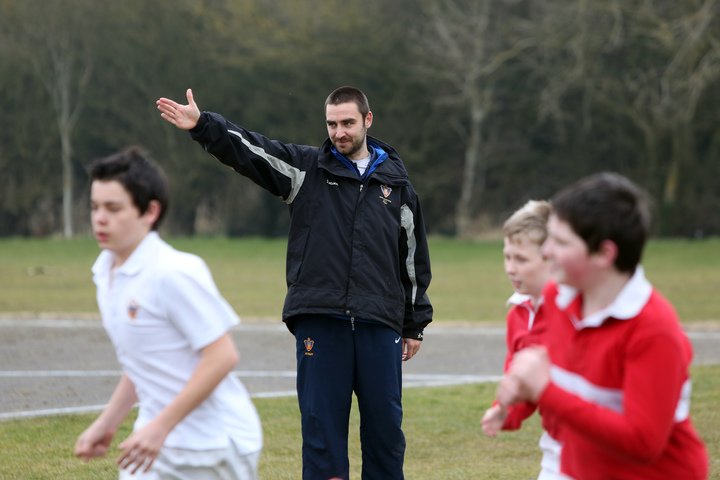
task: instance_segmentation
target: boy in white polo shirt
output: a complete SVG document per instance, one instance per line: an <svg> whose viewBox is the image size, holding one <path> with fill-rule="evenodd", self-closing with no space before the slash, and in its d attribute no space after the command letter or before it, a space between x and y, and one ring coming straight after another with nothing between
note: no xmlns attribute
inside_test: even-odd
<svg viewBox="0 0 720 480"><path fill-rule="evenodd" d="M91 216L93 232L102 250L92 269L103 324L113 344L124 373L103 413L78 437L74 454L86 461L105 454L119 425L137 402L139 410L132 434L119 444L120 479L208 478L256 479L263 438L259 418L244 385L230 373L239 358L228 330L239 322L236 314L220 294L205 263L197 256L177 251L161 239L156 231L168 206L168 188L163 172L140 148L133 147L95 162L91 166Z"/></svg>

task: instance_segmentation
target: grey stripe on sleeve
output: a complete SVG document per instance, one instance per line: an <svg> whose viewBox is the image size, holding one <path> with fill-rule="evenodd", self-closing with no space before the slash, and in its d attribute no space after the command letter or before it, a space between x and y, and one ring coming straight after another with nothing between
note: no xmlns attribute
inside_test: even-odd
<svg viewBox="0 0 720 480"><path fill-rule="evenodd" d="M263 159L275 170L281 174L289 178L291 182L291 191L284 203L292 204L304 181L306 173L297 168L292 166L278 158L271 155L262 148L251 143L239 132L232 130L228 130L229 133L239 138L244 145L256 155Z"/></svg>
<svg viewBox="0 0 720 480"><path fill-rule="evenodd" d="M400 209L401 221L401 227L407 232L407 246L408 252L405 261L406 269L410 280L412 284L412 289L411 302L413 306L415 305L417 290L417 281L414 261L417 244L414 232L414 215L410 208L405 204L403 204Z"/></svg>

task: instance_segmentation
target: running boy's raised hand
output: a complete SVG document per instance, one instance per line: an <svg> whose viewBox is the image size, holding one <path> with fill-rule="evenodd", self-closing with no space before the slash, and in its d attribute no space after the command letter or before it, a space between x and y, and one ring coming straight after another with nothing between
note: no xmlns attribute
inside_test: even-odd
<svg viewBox="0 0 720 480"><path fill-rule="evenodd" d="M156 101L157 108L161 113L161 117L170 123L183 130L190 130L196 126L200 115L200 111L194 100L193 94L191 89L187 89L186 94L188 105L182 105L170 99L162 97Z"/></svg>
<svg viewBox="0 0 720 480"><path fill-rule="evenodd" d="M536 403L550 380L550 360L546 348L539 346L533 346L522 350L515 355L511 364L508 374L501 382L498 388L497 399L503 405L509 405L521 401L531 401Z"/></svg>

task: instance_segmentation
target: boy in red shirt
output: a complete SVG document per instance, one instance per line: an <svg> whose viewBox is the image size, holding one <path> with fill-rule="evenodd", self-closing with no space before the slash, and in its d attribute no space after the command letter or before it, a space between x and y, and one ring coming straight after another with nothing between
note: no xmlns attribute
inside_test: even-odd
<svg viewBox="0 0 720 480"><path fill-rule="evenodd" d="M585 480L600 479L706 479L708 474L708 454L689 418L691 386L689 377L692 349L672 306L647 280L639 263L649 231L650 219L648 202L644 192L626 178L613 173L602 173L584 179L562 191L553 198L553 210L548 225L548 238L542 250L553 265L553 280L544 290L547 326L546 347L531 347L517 354L498 389L498 400L502 406L531 400L561 428L561 472L568 477Z"/></svg>
<svg viewBox="0 0 720 480"><path fill-rule="evenodd" d="M543 306L542 289L550 279L550 266L541 250L547 236L547 223L551 208L549 202L531 200L513 214L503 225L504 243L503 251L505 272L512 284L515 292L509 299L507 303L512 306L507 315L506 322L507 333L506 337L507 351L504 369L506 373L515 353L529 346L542 343L546 328ZM535 411L536 405L525 402L505 408L496 402L485 412L482 422L483 433L493 438L500 430L516 430L520 428L523 421ZM540 440L540 446L543 452L542 467L539 479L546 480L558 478L560 445L554 438L556 434L549 426L544 425L545 430Z"/></svg>

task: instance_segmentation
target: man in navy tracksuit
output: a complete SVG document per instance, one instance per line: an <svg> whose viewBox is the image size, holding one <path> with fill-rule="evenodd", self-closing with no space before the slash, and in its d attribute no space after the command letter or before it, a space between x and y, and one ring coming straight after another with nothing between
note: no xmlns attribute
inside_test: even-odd
<svg viewBox="0 0 720 480"><path fill-rule="evenodd" d="M353 87L340 87L331 93L324 104L329 139L320 147L281 143L234 125L215 112L200 112L189 89L185 106L163 97L156 102L163 118L179 128L187 130L211 155L287 202L291 216L286 269L288 290L282 316L296 340L298 398L302 417L303 453L303 479L349 478L348 446L348 423L353 391L357 396L361 419L362 479L402 479L405 441L401 426L401 364L418 352L424 329L432 318L432 308L426 293L431 278L428 248L420 205L400 157L392 147L367 135L373 116L364 93Z"/></svg>

